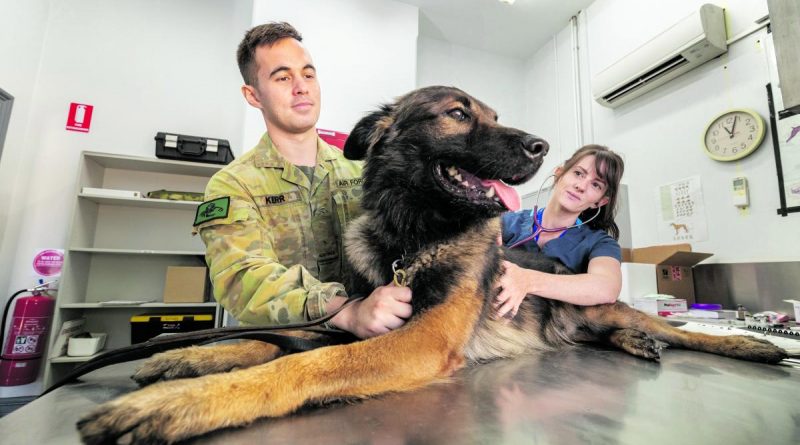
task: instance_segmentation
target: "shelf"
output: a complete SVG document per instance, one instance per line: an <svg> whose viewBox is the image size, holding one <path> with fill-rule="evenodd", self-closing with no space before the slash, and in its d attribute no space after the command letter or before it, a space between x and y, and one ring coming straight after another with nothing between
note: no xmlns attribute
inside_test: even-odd
<svg viewBox="0 0 800 445"><path fill-rule="evenodd" d="M132 255L164 255L187 256L205 256L205 251L173 251L151 250L119 249L93 248L82 248L72 247L68 249L71 252L81 252L90 253L109 254Z"/></svg>
<svg viewBox="0 0 800 445"><path fill-rule="evenodd" d="M84 152L85 159L93 161L106 168L142 171L147 172L210 177L225 166L223 165L198 163L160 159L154 158L150 159L130 156L91 152Z"/></svg>
<svg viewBox="0 0 800 445"><path fill-rule="evenodd" d="M51 325L57 330L65 321L82 317L86 319L85 329L90 332L104 332L108 334L107 351L131 345L129 316L140 313L210 313L215 315L215 325L219 325L220 306L214 301L199 303L164 303L162 297L168 268L172 266L205 266L205 248L200 237L192 235L191 225L200 202L145 198L112 191L182 190L199 192L205 189L210 178L225 166L221 165L83 151L75 191L72 197L73 210L59 292ZM102 352L89 357L61 356L47 359L43 386L49 386L68 375L74 367L99 356ZM50 356L48 347L44 357Z"/></svg>
<svg viewBox="0 0 800 445"><path fill-rule="evenodd" d="M51 358L49 359L50 363L56 364L59 363L79 363L86 362L94 358L107 351L106 350L102 350L97 353L93 355L89 356L62 356Z"/></svg>
<svg viewBox="0 0 800 445"><path fill-rule="evenodd" d="M213 302L205 302L203 303L153 303L131 304L114 304L92 303L68 303L60 305L60 309L107 309L130 308L207 308L213 308L217 306L217 303Z"/></svg>
<svg viewBox="0 0 800 445"><path fill-rule="evenodd" d="M101 196L93 194L79 193L79 197L99 204L112 205L131 207L154 208L167 209L181 209L192 210L196 209L200 202L188 201L165 200L161 199L139 198L113 197Z"/></svg>

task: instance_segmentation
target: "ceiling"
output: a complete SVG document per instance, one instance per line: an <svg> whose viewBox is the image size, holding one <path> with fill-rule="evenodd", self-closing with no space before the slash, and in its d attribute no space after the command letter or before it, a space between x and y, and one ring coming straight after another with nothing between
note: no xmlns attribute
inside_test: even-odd
<svg viewBox="0 0 800 445"><path fill-rule="evenodd" d="M397 0L401 2L418 6L420 13L420 34L426 36L489 52L523 59L527 59L550 38L567 26L569 19L579 11L586 8L594 0L518 0L511 6L496 0Z"/></svg>

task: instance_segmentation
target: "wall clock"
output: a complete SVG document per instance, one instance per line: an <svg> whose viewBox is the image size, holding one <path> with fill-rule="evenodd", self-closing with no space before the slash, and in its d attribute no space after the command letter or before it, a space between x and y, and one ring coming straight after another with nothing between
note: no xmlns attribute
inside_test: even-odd
<svg viewBox="0 0 800 445"><path fill-rule="evenodd" d="M740 159L754 152L762 143L765 133L765 123L763 118L756 112L746 109L731 109L713 118L706 128L703 138L703 151L710 157L718 161L732 161Z"/></svg>

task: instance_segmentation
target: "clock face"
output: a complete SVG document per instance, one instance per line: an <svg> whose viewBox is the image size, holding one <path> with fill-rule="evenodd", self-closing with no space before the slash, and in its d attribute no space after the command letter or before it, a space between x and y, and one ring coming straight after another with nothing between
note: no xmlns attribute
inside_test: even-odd
<svg viewBox="0 0 800 445"><path fill-rule="evenodd" d="M757 149L763 140L764 134L764 120L755 112L748 110L731 110L715 118L707 127L704 137L704 148L707 155L716 160L723 161L731 161L743 158Z"/></svg>

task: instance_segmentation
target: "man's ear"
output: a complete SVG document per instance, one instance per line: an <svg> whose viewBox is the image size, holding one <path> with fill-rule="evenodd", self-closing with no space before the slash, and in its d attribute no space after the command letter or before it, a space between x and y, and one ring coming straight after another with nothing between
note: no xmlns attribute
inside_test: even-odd
<svg viewBox="0 0 800 445"><path fill-rule="evenodd" d="M381 109L366 116L357 123L347 138L343 151L346 158L353 160L360 160L365 158L369 150L379 142L386 134L394 121L391 115L393 107L389 105L383 105Z"/></svg>
<svg viewBox="0 0 800 445"><path fill-rule="evenodd" d="M248 103L255 108L264 109L255 91L254 87L245 84L241 87L241 91L244 97Z"/></svg>

